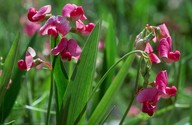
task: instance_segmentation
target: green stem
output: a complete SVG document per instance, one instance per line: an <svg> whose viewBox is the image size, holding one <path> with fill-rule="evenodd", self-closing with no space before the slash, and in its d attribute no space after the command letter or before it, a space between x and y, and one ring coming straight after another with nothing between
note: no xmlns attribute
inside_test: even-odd
<svg viewBox="0 0 192 125"><path fill-rule="evenodd" d="M53 79L53 70L51 73L51 79L50 92L49 100L47 112L46 125L48 125L50 116L50 112L52 99L53 93L53 84L54 86Z"/></svg>
<svg viewBox="0 0 192 125"><path fill-rule="evenodd" d="M143 57L141 57L139 61L138 67L137 70L136 82L134 92L133 92L131 100L122 118L119 124L120 125L122 125L128 113L135 98L135 94L138 88L138 85L140 73L141 64Z"/></svg>
<svg viewBox="0 0 192 125"><path fill-rule="evenodd" d="M56 60L56 58L57 57L53 56L52 64L51 77L50 91L50 93L48 105L47 114L46 121L46 125L50 124L49 123L50 115L51 106L52 98L53 94L54 82L53 74ZM56 44L56 42L54 42L54 47Z"/></svg>

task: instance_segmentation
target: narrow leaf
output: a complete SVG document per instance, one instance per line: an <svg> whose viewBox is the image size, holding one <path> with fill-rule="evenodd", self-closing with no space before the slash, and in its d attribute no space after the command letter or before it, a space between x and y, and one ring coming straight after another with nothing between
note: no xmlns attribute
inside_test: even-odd
<svg viewBox="0 0 192 125"><path fill-rule="evenodd" d="M116 38L114 24L113 20L112 15L109 15L107 18L108 26L106 36L105 43L104 60L103 70L103 74L115 63L116 55ZM102 98L104 94L112 82L112 81L114 74L114 70L112 70L109 74L104 82L101 86L102 89L100 89L101 93L101 97L99 98Z"/></svg>
<svg viewBox="0 0 192 125"><path fill-rule="evenodd" d="M67 120L67 124L74 124L75 121L83 109L88 99L88 98L93 81L93 79L95 72L96 64L96 60L98 48L98 43L100 27L100 23L98 23L95 27L91 34L88 38L85 44L82 52L81 57L77 65L76 72L75 77L74 75L74 80L70 82L69 86L67 89L67 93L63 101L65 102L67 98L71 95L71 101L69 109L68 119Z"/></svg>
<svg viewBox="0 0 192 125"><path fill-rule="evenodd" d="M6 118L9 114L13 106L18 95L21 88L21 85L23 78L22 78L26 71L22 71L17 68L16 68L14 72L15 75L13 76L12 81L12 82L9 88L6 92L4 97L2 98L4 98L2 106L0 108L0 123L3 123ZM27 50L28 46L33 46L36 40L37 34L37 32L31 39L29 42L29 44L24 48L26 48L25 50ZM19 36L17 36L16 40L15 38L15 43L19 41ZM22 58L21 56L22 59L25 55L25 54L26 51L22 54ZM7 58L15 58L16 56L15 57L11 57L7 56ZM9 65L7 64L5 63L5 65ZM9 72L11 72L10 70Z"/></svg>

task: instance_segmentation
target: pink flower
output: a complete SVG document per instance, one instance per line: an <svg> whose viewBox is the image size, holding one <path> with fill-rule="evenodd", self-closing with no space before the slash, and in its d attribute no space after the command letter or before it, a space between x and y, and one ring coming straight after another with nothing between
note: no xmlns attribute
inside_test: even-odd
<svg viewBox="0 0 192 125"><path fill-rule="evenodd" d="M32 21L27 20L25 24L24 23L24 27L23 32L27 34L29 36L33 36L38 29L40 28L41 24L30 22Z"/></svg>
<svg viewBox="0 0 192 125"><path fill-rule="evenodd" d="M61 54L62 59L70 61L72 58L77 59L75 60L79 59L81 53L81 49L77 43L74 39L67 40L66 38L62 38L58 45L54 48L51 50L53 55L56 55Z"/></svg>
<svg viewBox="0 0 192 125"><path fill-rule="evenodd" d="M82 21L78 20L77 22L76 20L76 28L77 32L78 32L83 35L86 36L90 34L95 26L95 24L91 23L90 23L87 25L85 25Z"/></svg>
<svg viewBox="0 0 192 125"><path fill-rule="evenodd" d="M76 21L80 19L81 20L86 20L87 19L85 15L84 16L84 11L82 7L83 6L78 6L74 4L67 4L63 7L62 11L62 15L70 18L74 21Z"/></svg>
<svg viewBox="0 0 192 125"><path fill-rule="evenodd" d="M29 71L34 65L33 57L37 56L36 55L36 52L32 49L34 48L28 47L25 58L25 60L22 60L22 59L18 61L18 66L21 70L25 70Z"/></svg>
<svg viewBox="0 0 192 125"><path fill-rule="evenodd" d="M54 16L50 17L40 29L40 31L39 31L41 35L51 35L55 37L58 35L58 31L60 33L64 36L70 31L70 26L69 21L64 18L65 17L59 16Z"/></svg>
<svg viewBox="0 0 192 125"><path fill-rule="evenodd" d="M146 45L146 47L144 51L147 53L148 53L150 59L152 63L160 63L161 61L160 60L154 52L153 54L153 50L149 42L147 42Z"/></svg>
<svg viewBox="0 0 192 125"><path fill-rule="evenodd" d="M18 68L22 70L26 70L29 71L30 69L39 65L42 64L46 65L50 70L52 70L52 66L47 62L44 61L39 58L35 59L34 58L36 55L36 53L33 48L29 47L28 47L25 58L25 60L22 60L22 59L18 61Z"/></svg>
<svg viewBox="0 0 192 125"><path fill-rule="evenodd" d="M158 26L151 26L147 24L146 27L146 28L148 31L152 31L154 33L155 37L153 39L154 42L158 42L163 38L171 37L170 36L168 29L164 23Z"/></svg>
<svg viewBox="0 0 192 125"><path fill-rule="evenodd" d="M34 8L30 8L28 12L28 18L31 22L35 22L42 21L46 16L47 13L48 15L51 11L51 5L48 5L41 7L38 11Z"/></svg>
<svg viewBox="0 0 192 125"><path fill-rule="evenodd" d="M156 110L156 106L158 102L158 101L161 97L163 98L167 98L172 96L176 96L175 95L177 91L176 87L175 86L169 87L167 87L168 82L167 73L166 71L162 71L160 72L159 72L156 78L155 87L150 88L146 88L140 91L137 96L137 102L142 103L143 103L142 110L142 112L146 113L151 116L153 115L153 114Z"/></svg>
<svg viewBox="0 0 192 125"><path fill-rule="evenodd" d="M162 38L159 43L158 48L159 57L161 57L165 62L170 63L178 61L180 57L180 52L178 50L174 51L172 51L172 41L170 37L166 37L168 38Z"/></svg>

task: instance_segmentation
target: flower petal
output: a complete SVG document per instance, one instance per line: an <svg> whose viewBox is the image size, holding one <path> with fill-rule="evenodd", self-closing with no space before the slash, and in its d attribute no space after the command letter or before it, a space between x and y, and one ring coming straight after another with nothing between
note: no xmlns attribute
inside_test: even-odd
<svg viewBox="0 0 192 125"><path fill-rule="evenodd" d="M40 29L39 32L41 35L47 35L48 34L48 30L53 27L54 29L55 25L56 17L55 16L51 16Z"/></svg>
<svg viewBox="0 0 192 125"><path fill-rule="evenodd" d="M177 88L174 86L170 87L166 87L166 94L170 96L175 96L177 92Z"/></svg>
<svg viewBox="0 0 192 125"><path fill-rule="evenodd" d="M67 4L63 7L62 12L62 16L65 16L70 17L70 13L75 9L78 7L74 4Z"/></svg>
<svg viewBox="0 0 192 125"><path fill-rule="evenodd" d="M27 70L27 66L24 60L19 60L17 64L18 64L18 68L22 70Z"/></svg>
<svg viewBox="0 0 192 125"><path fill-rule="evenodd" d="M163 38L171 37L170 36L167 26L165 24L162 24L158 26L160 28L160 32L162 37Z"/></svg>
<svg viewBox="0 0 192 125"><path fill-rule="evenodd" d="M152 87L154 88L146 88L140 91L136 98L137 102L142 103L150 101L150 102L154 102L154 103L158 101L159 97L159 92L156 88Z"/></svg>
<svg viewBox="0 0 192 125"><path fill-rule="evenodd" d="M165 61L168 63L170 63L178 61L180 57L180 53L177 49L176 51L170 52L168 54L168 59Z"/></svg>
<svg viewBox="0 0 192 125"><path fill-rule="evenodd" d="M42 7L37 11L37 13L31 18L34 20L40 20L44 18L46 14L50 13L51 11L51 5L47 5Z"/></svg>
<svg viewBox="0 0 192 125"><path fill-rule="evenodd" d="M51 51L53 55L57 55L63 51L65 48L66 50L67 45L67 41L69 41L65 38L62 38L61 40L56 47L51 50Z"/></svg>
<svg viewBox="0 0 192 125"><path fill-rule="evenodd" d="M70 31L70 25L69 21L65 18L61 16L56 16L56 20L55 24L56 28L58 31L59 32L64 36Z"/></svg>
<svg viewBox="0 0 192 125"><path fill-rule="evenodd" d="M80 55L82 51L78 44L77 43L74 39L70 39L68 42L67 49L71 54L74 59L79 59Z"/></svg>
<svg viewBox="0 0 192 125"><path fill-rule="evenodd" d="M152 63L160 63L161 61L156 54L152 53L148 55L150 56L149 57Z"/></svg>
<svg viewBox="0 0 192 125"><path fill-rule="evenodd" d="M142 111L142 112L146 113L150 116L154 115L153 114L156 110L156 104L154 104L154 105L147 102L145 102L144 104L143 102Z"/></svg>
<svg viewBox="0 0 192 125"><path fill-rule="evenodd" d="M146 46L144 51L147 53L152 53L153 51L153 49L149 42L148 43L147 41Z"/></svg>
<svg viewBox="0 0 192 125"><path fill-rule="evenodd" d="M171 49L170 43L168 42L166 38L164 38L160 40L158 47L158 51L159 57L161 57L168 58L168 54Z"/></svg>
<svg viewBox="0 0 192 125"><path fill-rule="evenodd" d="M33 57L37 56L36 55L35 50L34 52L33 48L29 47L28 48L25 59L26 67L28 71L33 65Z"/></svg>
<svg viewBox="0 0 192 125"><path fill-rule="evenodd" d="M166 88L168 83L168 79L166 70L159 72L156 78L156 88L161 91L165 94L166 92Z"/></svg>

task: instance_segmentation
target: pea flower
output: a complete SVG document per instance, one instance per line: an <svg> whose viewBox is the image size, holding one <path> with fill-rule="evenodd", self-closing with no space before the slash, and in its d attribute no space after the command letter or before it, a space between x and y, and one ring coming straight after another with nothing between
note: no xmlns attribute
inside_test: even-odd
<svg viewBox="0 0 192 125"><path fill-rule="evenodd" d="M180 57L180 52L178 50L174 51L172 51L172 41L170 37L166 37L168 38L162 38L159 43L158 48L159 57L163 59L166 63L170 63L178 61Z"/></svg>
<svg viewBox="0 0 192 125"><path fill-rule="evenodd" d="M18 66L21 70L25 70L29 71L34 65L33 57L37 56L36 55L36 52L32 49L34 48L28 47L25 58L25 60L22 60L22 59L18 61Z"/></svg>
<svg viewBox="0 0 192 125"><path fill-rule="evenodd" d="M41 35L51 35L55 37L59 34L57 33L61 33L64 37L70 30L70 25L68 20L61 16L51 16L40 29L39 31Z"/></svg>
<svg viewBox="0 0 192 125"><path fill-rule="evenodd" d="M47 13L48 15L51 11L51 5L47 5L42 7L37 11L35 8L30 8L27 15L29 20L32 22L36 22L41 21L44 19L45 19Z"/></svg>
<svg viewBox="0 0 192 125"><path fill-rule="evenodd" d="M63 7L62 11L62 15L70 18L74 21L76 21L80 19L81 20L86 20L87 19L85 15L84 16L84 11L82 7L83 6L78 6L74 4L67 4Z"/></svg>
<svg viewBox="0 0 192 125"><path fill-rule="evenodd" d="M73 39L67 40L69 39L63 38L61 40L56 47L51 50L53 55L55 55L55 56L59 54L61 54L61 56L63 60L67 60L69 61L73 58L77 60L79 59L81 53L81 49L75 40Z"/></svg>
<svg viewBox="0 0 192 125"><path fill-rule="evenodd" d="M175 86L169 87L167 87L168 81L167 73L165 69L164 71L159 72L156 78L156 81L154 83L154 87L149 88L145 88L139 92L136 98L137 102L141 103L143 104L142 108L142 112L146 113L150 116L154 115L153 114L156 110L156 106L160 98L167 98L172 96L176 96L175 95L177 91L177 88Z"/></svg>
<svg viewBox="0 0 192 125"><path fill-rule="evenodd" d="M153 54L153 49L149 42L147 42L146 45L146 47L144 51L148 54L150 59L152 63L160 63L161 61L160 60L154 52Z"/></svg>
<svg viewBox="0 0 192 125"><path fill-rule="evenodd" d="M153 32L155 34L155 38L154 36L153 40L155 43L158 42L163 38L171 37L169 33L169 31L166 25L164 23L158 26L149 26L147 23L146 28L146 29Z"/></svg>
<svg viewBox="0 0 192 125"><path fill-rule="evenodd" d="M85 36L89 35L92 31L95 26L95 24L91 23L90 23L86 25L81 21L79 20L77 21L76 22L76 28L77 32Z"/></svg>
<svg viewBox="0 0 192 125"><path fill-rule="evenodd" d="M170 37L171 39L170 33L169 35L169 31L165 24L162 24L158 26L155 28L159 28L160 32L161 33L155 33L157 34L155 38L154 37L154 41L159 41L163 38L165 38Z"/></svg>
<svg viewBox="0 0 192 125"><path fill-rule="evenodd" d="M28 71L32 68L38 66L38 65L43 63L44 64L51 70L52 69L51 65L47 62L44 61L39 58L35 59L34 58L36 55L36 53L33 48L29 47L28 47L25 58L25 60L22 59L18 61L18 68L22 70L27 70Z"/></svg>

